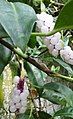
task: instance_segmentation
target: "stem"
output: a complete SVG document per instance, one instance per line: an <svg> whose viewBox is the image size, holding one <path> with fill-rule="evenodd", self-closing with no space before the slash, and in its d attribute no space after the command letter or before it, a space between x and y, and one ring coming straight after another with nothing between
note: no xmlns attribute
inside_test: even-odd
<svg viewBox="0 0 73 119"><path fill-rule="evenodd" d="M33 110L33 106L31 101L31 107L30 114L28 119L30 119L32 116Z"/></svg>
<svg viewBox="0 0 73 119"><path fill-rule="evenodd" d="M31 36L50 36L56 33L57 31L58 33L58 30L54 30L47 33L37 32L33 32L32 31Z"/></svg>
<svg viewBox="0 0 73 119"><path fill-rule="evenodd" d="M31 100L34 106L35 112L37 119L39 117L38 112L36 108L36 105L33 97L31 93L31 92L30 88L31 90L31 85L29 86L27 82L28 89L30 94ZM32 111L32 110L31 109L31 111Z"/></svg>
<svg viewBox="0 0 73 119"><path fill-rule="evenodd" d="M12 45L5 41L1 39L0 38L0 43L15 53L22 58L25 59L25 60L33 65L47 74L48 76L61 78L70 82L73 82L73 78L59 74L60 73L55 73L50 70L46 65L42 63L38 63L34 58L30 57L29 57L22 52L19 51L19 49L18 51L16 47L15 49Z"/></svg>
<svg viewBox="0 0 73 119"><path fill-rule="evenodd" d="M62 75L58 73L57 73L54 75L60 78L62 78L69 81L73 82L73 78Z"/></svg>

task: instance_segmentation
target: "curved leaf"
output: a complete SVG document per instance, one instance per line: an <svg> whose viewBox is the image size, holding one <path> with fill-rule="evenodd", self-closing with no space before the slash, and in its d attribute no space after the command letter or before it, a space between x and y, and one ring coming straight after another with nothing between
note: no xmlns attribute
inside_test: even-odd
<svg viewBox="0 0 73 119"><path fill-rule="evenodd" d="M9 36L8 35L0 23L0 38L4 38Z"/></svg>
<svg viewBox="0 0 73 119"><path fill-rule="evenodd" d="M64 4L65 3L67 2L71 0L62 0Z"/></svg>
<svg viewBox="0 0 73 119"><path fill-rule="evenodd" d="M73 71L71 67L66 63L60 59L54 58L52 59L58 63L67 70L69 75L73 76Z"/></svg>
<svg viewBox="0 0 73 119"><path fill-rule="evenodd" d="M62 105L62 106L66 105L66 101L65 96L59 93L52 90L44 90L44 91L41 95L42 98L46 99L51 102L55 104Z"/></svg>
<svg viewBox="0 0 73 119"><path fill-rule="evenodd" d="M63 98L64 96L67 103L69 106L73 106L73 91L69 88L68 87L63 85L63 84L52 82L50 83L48 83L43 86L45 90L46 88L49 92L49 90L54 91L53 94L54 96L54 93L59 93L60 96L61 94Z"/></svg>
<svg viewBox="0 0 73 119"><path fill-rule="evenodd" d="M24 112L26 113L18 114L16 115L16 119L34 119L33 112L32 114L30 109L28 109Z"/></svg>
<svg viewBox="0 0 73 119"><path fill-rule="evenodd" d="M7 0L10 2L25 2L27 0Z"/></svg>
<svg viewBox="0 0 73 119"><path fill-rule="evenodd" d="M73 118L73 107L66 107L68 108L64 108L58 111L54 114L54 116L58 116L69 117Z"/></svg>
<svg viewBox="0 0 73 119"><path fill-rule="evenodd" d="M28 76L29 79L32 84L36 86L39 86L40 88L43 87L44 84L42 72L37 68L33 66L33 65L26 62L24 62L24 68L26 69Z"/></svg>
<svg viewBox="0 0 73 119"><path fill-rule="evenodd" d="M42 111L38 111L39 119L51 119L52 118L53 119L51 115L46 112ZM35 118L36 119L37 119L35 112L33 114Z"/></svg>
<svg viewBox="0 0 73 119"><path fill-rule="evenodd" d="M54 30L58 31L66 29L73 29L73 16L72 18L73 14L73 0L71 0L68 2L67 3L63 8L59 15L55 25Z"/></svg>
<svg viewBox="0 0 73 119"><path fill-rule="evenodd" d="M25 114L20 114L16 116L16 119L34 119L33 115L32 114L30 118L30 112L29 114L27 113L23 113Z"/></svg>
<svg viewBox="0 0 73 119"><path fill-rule="evenodd" d="M4 0L1 0L0 3L0 22L2 26L5 30L7 33L11 38L15 46L16 46L22 49L23 50L24 50L29 40L30 34L31 34L34 23L36 20L36 15L32 7L29 6L23 3L16 2L14 3L8 2Z"/></svg>
<svg viewBox="0 0 73 119"><path fill-rule="evenodd" d="M10 50L1 44L0 45L0 75L4 69L4 68L8 63L11 59L11 54L12 54ZM7 41L10 42L10 41L11 40Z"/></svg>
<svg viewBox="0 0 73 119"><path fill-rule="evenodd" d="M28 45L30 48L34 48L37 42L36 40L36 36L31 36L29 40Z"/></svg>

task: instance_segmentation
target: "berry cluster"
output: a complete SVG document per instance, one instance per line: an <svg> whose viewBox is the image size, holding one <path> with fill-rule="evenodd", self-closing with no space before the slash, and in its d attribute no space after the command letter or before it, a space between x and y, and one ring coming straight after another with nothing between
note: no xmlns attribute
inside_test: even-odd
<svg viewBox="0 0 73 119"><path fill-rule="evenodd" d="M50 15L44 12L40 13L42 14L37 14L37 19L38 17L37 24L37 30L43 32L48 33L48 31L51 31L53 29L54 25L53 19L52 15Z"/></svg>
<svg viewBox="0 0 73 119"><path fill-rule="evenodd" d="M72 51L70 46L66 46L65 48L64 46L64 49L60 51L60 55L63 60L68 63L72 65L73 65L73 51Z"/></svg>
<svg viewBox="0 0 73 119"><path fill-rule="evenodd" d="M73 65L73 52L70 47L71 46L65 46L63 40L61 40L61 33L58 32L54 34L54 35L46 37L43 37L43 41L45 45L46 45L49 50L49 53L53 55L55 57L59 56L66 62L72 65ZM52 30L53 30L55 24L54 21L54 17L53 19L52 15L50 15L44 12L40 13L42 14L37 14L37 19L38 17L36 28L37 31L41 31L42 32L47 33Z"/></svg>
<svg viewBox="0 0 73 119"><path fill-rule="evenodd" d="M54 36L44 38L44 42L47 47L48 47L49 51L49 53L53 55L55 57L57 57L60 53L60 49L61 51L64 47L64 43L61 39L61 34L59 32L53 35Z"/></svg>
<svg viewBox="0 0 73 119"><path fill-rule="evenodd" d="M24 113L26 111L27 107L27 98L29 94L29 92L27 88L27 86L25 80L20 78L19 76L15 76L13 80L13 81L15 85L15 87L14 87L12 92L11 97L9 104L9 108L10 112L15 113L15 112L20 113Z"/></svg>

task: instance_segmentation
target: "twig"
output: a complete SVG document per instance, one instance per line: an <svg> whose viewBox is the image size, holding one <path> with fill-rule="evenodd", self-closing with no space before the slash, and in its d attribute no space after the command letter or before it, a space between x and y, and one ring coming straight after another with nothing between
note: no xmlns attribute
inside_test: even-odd
<svg viewBox="0 0 73 119"><path fill-rule="evenodd" d="M73 78L59 74L60 73L55 73L50 70L47 66L42 64L43 63L38 63L36 60L31 57L29 57L23 53L22 52L18 52L20 51L15 48L10 44L4 40L0 39L0 43L15 53L22 58L25 59L25 60L33 65L47 74L48 76L61 78L70 82L73 82Z"/></svg>

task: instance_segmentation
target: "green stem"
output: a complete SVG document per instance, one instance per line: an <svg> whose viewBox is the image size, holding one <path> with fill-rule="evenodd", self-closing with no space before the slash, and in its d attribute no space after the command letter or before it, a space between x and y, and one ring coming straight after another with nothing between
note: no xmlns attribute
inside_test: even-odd
<svg viewBox="0 0 73 119"><path fill-rule="evenodd" d="M61 31L62 30L66 30L73 29L73 26L65 26L67 27L56 28L56 26L54 30L48 32L48 33L37 32L33 32L32 31L31 36L50 36L56 33Z"/></svg>
<svg viewBox="0 0 73 119"><path fill-rule="evenodd" d="M33 111L33 106L31 101L31 107L30 114L28 119L31 119Z"/></svg>
<svg viewBox="0 0 73 119"><path fill-rule="evenodd" d="M50 36L56 33L57 31L58 33L58 30L54 30L47 33L37 32L33 32L32 31L31 36Z"/></svg>
<svg viewBox="0 0 73 119"><path fill-rule="evenodd" d="M54 77L58 77L68 81L71 82L73 82L73 78L63 75L58 73L54 73L53 75Z"/></svg>

